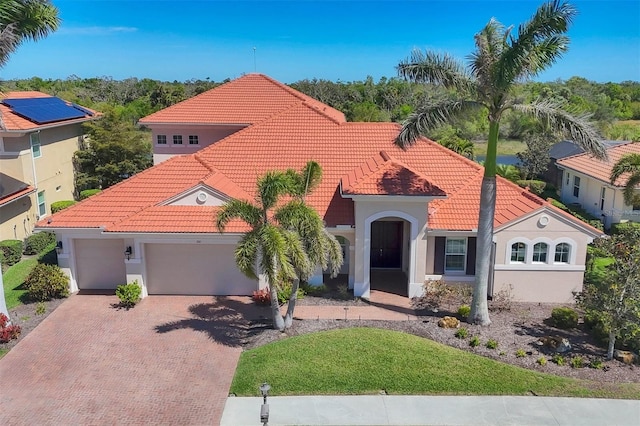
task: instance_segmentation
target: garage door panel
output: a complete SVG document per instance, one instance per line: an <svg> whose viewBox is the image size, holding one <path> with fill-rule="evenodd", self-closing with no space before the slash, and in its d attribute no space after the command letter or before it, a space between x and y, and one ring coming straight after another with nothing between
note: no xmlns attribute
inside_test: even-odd
<svg viewBox="0 0 640 426"><path fill-rule="evenodd" d="M234 257L235 245L227 244L211 244L207 245L199 244L145 244L145 262L147 266L146 284L149 294L217 295L250 295L257 287L257 282L246 277L236 267Z"/></svg>
<svg viewBox="0 0 640 426"><path fill-rule="evenodd" d="M83 289L100 290L105 289L115 289L118 285L126 283L126 271L123 250L124 244L123 240L99 239L77 239L74 242L78 288Z"/></svg>

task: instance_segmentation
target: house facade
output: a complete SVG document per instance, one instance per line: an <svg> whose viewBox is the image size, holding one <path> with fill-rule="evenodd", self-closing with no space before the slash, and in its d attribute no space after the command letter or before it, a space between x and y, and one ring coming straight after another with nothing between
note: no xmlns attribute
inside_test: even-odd
<svg viewBox="0 0 640 426"><path fill-rule="evenodd" d="M624 222L640 222L640 206L626 205L623 198L623 190L629 174L621 175L615 183L610 183L610 176L614 164L627 154L640 154L640 143L629 142L621 144L609 145L607 149L608 161L601 161L594 158L585 153L571 156L557 161L557 166L562 172L561 201L567 205L574 204L578 205L594 216L602 218L604 226L608 229L612 224ZM640 191L640 187L636 189Z"/></svg>
<svg viewBox="0 0 640 426"><path fill-rule="evenodd" d="M262 74L250 74L140 120L152 129L157 165L37 224L39 229L54 231L62 245L58 263L70 275L72 289L114 289L117 285L136 280L142 285L144 294L246 295L268 284L263 280L249 280L235 267L234 250L247 225L232 221L221 234L215 226L215 217L222 204L230 199L254 200L256 180L268 170L300 169L311 159L323 167L322 183L306 200L325 220L326 228L343 243L345 263L342 270L355 296L369 298L372 275L385 268L404 272L405 281L399 284L398 292L412 298L422 293L425 279L472 283L475 276L475 242L483 167L427 139L420 139L415 146L405 151L393 145L401 127L394 123L348 123L341 113ZM586 247L600 232L505 179L498 178L491 294L508 288L517 300L541 302L572 302L573 293L582 289ZM199 149L169 144L178 136L197 136ZM323 273L318 270L311 283L322 283Z"/></svg>
<svg viewBox="0 0 640 426"><path fill-rule="evenodd" d="M23 239L30 235L37 221L51 214L50 206L53 202L74 199L74 177L73 156L83 136L82 123L95 118L94 112L39 92L12 92L5 94L0 106L2 125L0 129L0 240L11 239Z"/></svg>

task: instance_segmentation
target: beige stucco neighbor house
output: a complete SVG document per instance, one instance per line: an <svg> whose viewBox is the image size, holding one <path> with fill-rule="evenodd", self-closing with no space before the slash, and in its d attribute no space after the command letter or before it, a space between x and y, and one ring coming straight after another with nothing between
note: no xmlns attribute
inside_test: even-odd
<svg viewBox="0 0 640 426"><path fill-rule="evenodd" d="M2 122L0 126L0 240L11 239L23 239L30 235L37 221L49 215L51 202L74 199L74 170L72 161L74 152L79 149L79 142L83 135L81 124L96 117L96 113L87 109L40 92L7 92L0 103L0 115Z"/></svg>
<svg viewBox="0 0 640 426"><path fill-rule="evenodd" d="M571 156L557 161L556 163L562 174L561 200L566 204L577 204L591 214L602 219L604 225L607 229L613 224L623 222L640 222L640 205L626 205L623 198L623 190L629 174L624 174L613 184L609 181L613 165L625 155L632 154L640 154L640 142L628 142L607 147L608 161L600 161L585 153Z"/></svg>
<svg viewBox="0 0 640 426"><path fill-rule="evenodd" d="M373 277L380 270L396 270L404 277L394 290L409 297L421 294L425 280L434 279L470 283L474 280L477 224L482 166L425 138L405 152L393 145L401 127L394 123L347 123L343 114L262 74L249 74L140 120L152 129L157 165L37 224L39 229L54 230L63 247L58 263L71 276L71 289L113 289L119 284L138 280L146 294L245 295L268 284L246 278L236 269L233 252L246 225L233 222L220 234L213 219L222 204L231 198L253 200L257 178L269 170L299 169L311 159L323 167L323 182L306 200L323 217L328 231L337 236L343 244L345 259L342 271L355 296L369 298ZM587 244L600 235L599 231L565 213L509 181L499 178L490 295L512 286L515 299L539 302L571 302L582 286ZM323 282L323 271L318 271L312 282Z"/></svg>

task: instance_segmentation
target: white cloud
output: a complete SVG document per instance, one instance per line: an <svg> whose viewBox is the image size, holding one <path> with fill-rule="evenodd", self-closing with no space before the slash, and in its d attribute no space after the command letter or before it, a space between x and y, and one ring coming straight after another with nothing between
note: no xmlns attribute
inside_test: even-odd
<svg viewBox="0 0 640 426"><path fill-rule="evenodd" d="M67 35L75 35L98 36L111 35L129 33L136 32L139 28L133 27L116 26L110 27L101 26L81 27L63 27L56 33Z"/></svg>

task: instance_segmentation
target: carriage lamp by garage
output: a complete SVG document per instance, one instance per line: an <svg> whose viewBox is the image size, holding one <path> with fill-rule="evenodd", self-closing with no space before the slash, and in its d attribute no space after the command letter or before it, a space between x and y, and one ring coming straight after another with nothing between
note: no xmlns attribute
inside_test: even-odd
<svg viewBox="0 0 640 426"><path fill-rule="evenodd" d="M261 394L263 397L263 403L261 407L260 414L260 420L263 424L263 426L267 426L269 418L269 407L267 403L267 397L268 393L271 388L269 384L265 382L259 387Z"/></svg>
<svg viewBox="0 0 640 426"><path fill-rule="evenodd" d="M128 245L124 253L126 257L127 260L130 260L132 253L132 247Z"/></svg>
<svg viewBox="0 0 640 426"><path fill-rule="evenodd" d="M63 245L62 241L58 241L56 245L56 250L57 254L58 254L62 253L63 249Z"/></svg>

